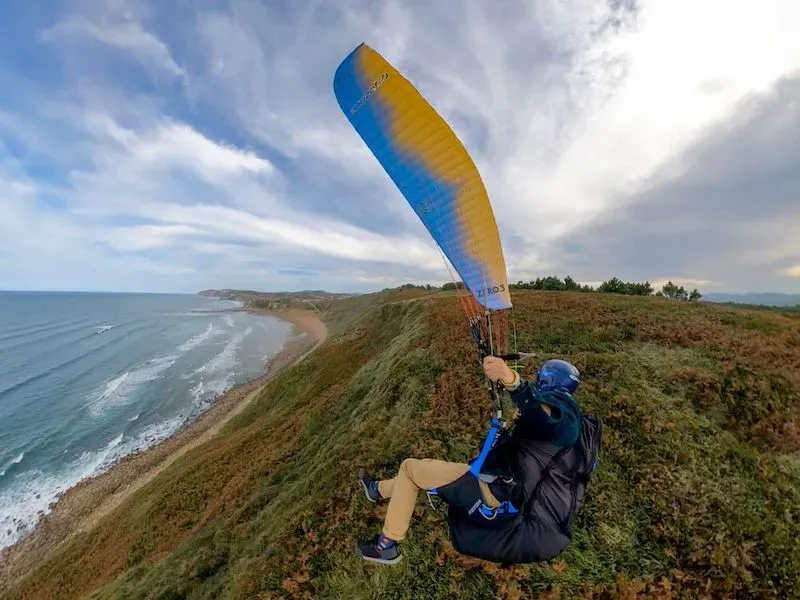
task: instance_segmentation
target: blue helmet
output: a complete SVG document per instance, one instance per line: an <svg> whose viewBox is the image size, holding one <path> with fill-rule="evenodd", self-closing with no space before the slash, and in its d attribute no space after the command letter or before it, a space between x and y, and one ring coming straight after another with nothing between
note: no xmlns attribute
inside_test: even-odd
<svg viewBox="0 0 800 600"><path fill-rule="evenodd" d="M567 361L556 359L551 359L542 364L537 374L535 382L535 388L540 391L560 390L572 394L576 391L580 383L580 374L576 367Z"/></svg>

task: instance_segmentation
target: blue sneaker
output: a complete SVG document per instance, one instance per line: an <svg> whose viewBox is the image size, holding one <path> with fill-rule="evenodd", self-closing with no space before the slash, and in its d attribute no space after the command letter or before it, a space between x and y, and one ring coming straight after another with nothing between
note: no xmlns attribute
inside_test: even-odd
<svg viewBox="0 0 800 600"><path fill-rule="evenodd" d="M376 503L383 499L378 488L378 479L373 478L367 474L365 470L361 469L359 472L359 479L367 499L370 503Z"/></svg>
<svg viewBox="0 0 800 600"><path fill-rule="evenodd" d="M357 552L363 559L372 562L385 565L395 565L402 560L402 555L400 551L398 543L385 537L379 533L373 540L357 542Z"/></svg>

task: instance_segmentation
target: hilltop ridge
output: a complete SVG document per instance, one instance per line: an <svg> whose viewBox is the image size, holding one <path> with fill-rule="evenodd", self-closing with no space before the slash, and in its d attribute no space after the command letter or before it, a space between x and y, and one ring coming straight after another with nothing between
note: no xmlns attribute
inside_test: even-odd
<svg viewBox="0 0 800 600"><path fill-rule="evenodd" d="M248 290L220 289L222 290L208 289L198 293L203 296L243 302L247 310L274 310L288 308L300 308L311 309L318 312L326 309L333 300L355 296L357 294L347 294L331 293L319 290L307 290L295 292L263 292Z"/></svg>

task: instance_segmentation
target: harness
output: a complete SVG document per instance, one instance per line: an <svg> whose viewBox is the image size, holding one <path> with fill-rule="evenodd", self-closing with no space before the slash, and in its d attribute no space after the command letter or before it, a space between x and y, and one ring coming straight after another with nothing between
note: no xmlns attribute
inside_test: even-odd
<svg viewBox="0 0 800 600"><path fill-rule="evenodd" d="M475 478L480 491L481 471L490 452L507 428L507 424L503 416L503 409L501 399L501 392L499 385L486 378L486 384L494 409L490 422L490 427L479 454L470 464L468 474ZM519 512L519 508L514 506L510 500L503 501L497 508L487 505L481 492L479 497L467 512L471 515L477 512L487 520L491 521L501 515L513 515ZM481 334L481 317L477 316L469 320L473 338L478 348L478 352L481 363L485 357L494 355L489 344ZM518 360L530 355L516 353L497 356L505 360ZM430 496L439 496L438 488L433 488L425 491Z"/></svg>

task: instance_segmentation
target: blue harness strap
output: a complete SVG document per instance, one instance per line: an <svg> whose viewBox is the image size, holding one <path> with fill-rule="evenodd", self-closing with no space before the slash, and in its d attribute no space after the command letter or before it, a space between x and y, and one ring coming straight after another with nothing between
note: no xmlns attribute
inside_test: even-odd
<svg viewBox="0 0 800 600"><path fill-rule="evenodd" d="M491 425L488 433L480 453L476 459L470 464L470 472L477 478L479 475L484 464L500 433L500 421L494 416L491 421Z"/></svg>

